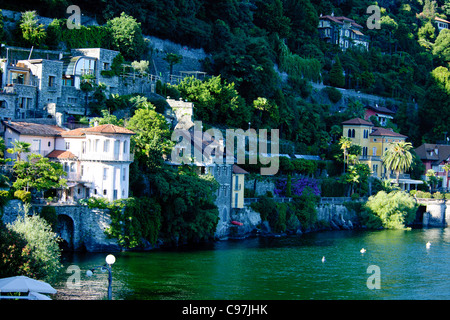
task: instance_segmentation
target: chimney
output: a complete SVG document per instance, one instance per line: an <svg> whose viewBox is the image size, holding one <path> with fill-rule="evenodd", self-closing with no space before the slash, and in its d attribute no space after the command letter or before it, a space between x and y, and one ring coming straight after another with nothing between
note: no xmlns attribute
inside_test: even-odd
<svg viewBox="0 0 450 320"><path fill-rule="evenodd" d="M99 121L94 121L94 127L97 127L99 123L97 122Z"/></svg>

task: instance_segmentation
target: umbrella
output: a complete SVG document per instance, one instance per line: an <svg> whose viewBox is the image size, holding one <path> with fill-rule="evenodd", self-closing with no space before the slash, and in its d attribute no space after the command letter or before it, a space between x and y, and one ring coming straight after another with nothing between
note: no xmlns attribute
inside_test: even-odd
<svg viewBox="0 0 450 320"><path fill-rule="evenodd" d="M0 279L0 292L33 292L46 293L53 294L57 292L56 290L47 283L24 276L16 276L12 277Z"/></svg>
<svg viewBox="0 0 450 320"><path fill-rule="evenodd" d="M35 292L31 292L28 294L29 300L52 300L51 298L45 295Z"/></svg>

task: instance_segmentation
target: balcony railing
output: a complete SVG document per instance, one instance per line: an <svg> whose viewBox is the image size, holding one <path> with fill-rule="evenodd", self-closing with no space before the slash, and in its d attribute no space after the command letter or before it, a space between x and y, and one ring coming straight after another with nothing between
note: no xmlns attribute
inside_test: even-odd
<svg viewBox="0 0 450 320"><path fill-rule="evenodd" d="M94 161L128 161L133 162L134 160L134 154L131 153L127 154L118 154L100 153L96 153L90 152L92 153L79 153L75 156L77 156L79 160Z"/></svg>

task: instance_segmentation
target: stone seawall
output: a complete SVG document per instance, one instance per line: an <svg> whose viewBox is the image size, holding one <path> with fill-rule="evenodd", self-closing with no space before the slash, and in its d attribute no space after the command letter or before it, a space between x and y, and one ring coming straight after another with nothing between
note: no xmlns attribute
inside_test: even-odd
<svg viewBox="0 0 450 320"><path fill-rule="evenodd" d="M109 226L111 221L108 209L90 209L86 206L72 205L54 205L55 210L58 218L57 223L57 234L64 240L67 247L76 251L84 250L91 252L119 251L120 248L115 239L110 239L106 236L105 231ZM20 200L11 200L4 208L4 212L2 218L3 222L7 224L15 221L18 215L23 213ZM43 205L34 205L30 210L30 214L34 212L41 212Z"/></svg>
<svg viewBox="0 0 450 320"><path fill-rule="evenodd" d="M245 205L243 209L233 209L231 220L227 225L227 230L222 230L223 237L220 239L226 239L231 238L236 239L249 237L257 234L268 235L273 235L273 234L267 221L262 221L260 214L252 209L250 205ZM358 226L357 214L342 204L319 204L317 207L317 219L320 224L326 228L332 230L350 230ZM300 235L303 232L299 229L290 231ZM242 223L242 225L236 225L231 223L231 221L234 221Z"/></svg>

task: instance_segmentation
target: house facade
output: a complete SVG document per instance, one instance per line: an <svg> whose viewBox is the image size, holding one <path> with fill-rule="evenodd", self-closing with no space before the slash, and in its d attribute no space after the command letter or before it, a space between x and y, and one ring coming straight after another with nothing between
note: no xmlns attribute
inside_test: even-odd
<svg viewBox="0 0 450 320"><path fill-rule="evenodd" d="M439 32L445 29L449 29L450 23L450 22L444 19L437 17L435 17L434 20L435 25L439 31Z"/></svg>
<svg viewBox="0 0 450 320"><path fill-rule="evenodd" d="M385 166L383 165L382 158L390 143L401 142L406 140L407 136L395 132L391 129L388 128L376 127L369 121L360 118L357 118L342 122L343 130L343 136L347 137L351 140L353 144L358 145L362 147L362 152L359 158L359 161L368 165L372 172L372 176L381 179L394 179L395 175L393 171L389 172ZM409 189L411 185L416 185L421 183L421 181L411 180L409 175L401 174L399 182L402 187Z"/></svg>
<svg viewBox="0 0 450 320"><path fill-rule="evenodd" d="M444 168L444 166L450 163L450 145L438 144L431 144L425 143L415 149L416 154L421 160L425 167L422 178L425 179L425 176L428 170L434 170L434 171L438 177L442 178L442 184L447 190L450 186L450 179L447 179L447 173Z"/></svg>
<svg viewBox="0 0 450 320"><path fill-rule="evenodd" d="M374 106L367 105L365 108L365 112L364 119L370 121L371 116L375 117L378 122L379 122L381 126L386 126L388 121L393 119L395 112L387 108L382 106L378 106L378 104L374 104L376 105Z"/></svg>
<svg viewBox="0 0 450 320"><path fill-rule="evenodd" d="M338 45L344 52L347 48L358 47L368 50L369 46L369 37L362 33L363 27L351 19L343 16L334 16L333 12L331 15L321 15L319 18L319 26L318 24L319 37L326 42Z"/></svg>
<svg viewBox="0 0 450 320"><path fill-rule="evenodd" d="M109 124L86 128L67 130L55 125L14 121L3 121L3 133L7 147L11 147L13 141L23 141L32 143L31 152L38 153L52 161L60 162L67 174L67 189L59 190L59 199L64 202L76 202L77 200L92 197L102 197L112 201L118 199L128 198L129 186L129 166L135 158L130 151L130 138L134 133L127 129ZM6 158L16 158L15 154L5 153Z"/></svg>

